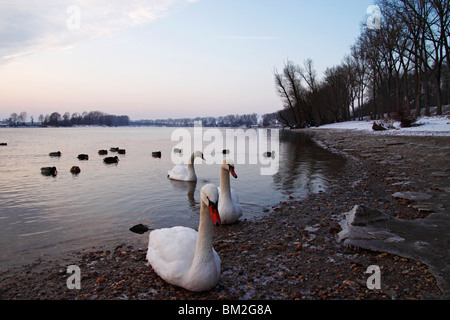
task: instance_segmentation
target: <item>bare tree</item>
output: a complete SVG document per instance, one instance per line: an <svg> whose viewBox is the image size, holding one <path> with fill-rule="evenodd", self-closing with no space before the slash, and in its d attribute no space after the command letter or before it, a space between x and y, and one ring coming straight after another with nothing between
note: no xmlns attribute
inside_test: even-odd
<svg viewBox="0 0 450 320"><path fill-rule="evenodd" d="M410 120L411 107L415 107L415 115L419 116L424 106L426 115L430 115L430 105L436 103L438 115L442 113L442 104L450 102L450 57L449 53L450 31L450 2L446 0L377 0L381 13L380 24L374 28L366 24L362 26L360 35L348 55L340 65L326 69L324 81L319 82L311 59L307 59L301 67L288 60L282 73L274 72L277 91L283 101L283 111L279 113L281 120L289 126L302 127L315 121L321 123L346 120L350 118L350 109L354 119L356 114L355 102L360 116L370 113L374 118L395 115L401 119Z"/></svg>
<svg viewBox="0 0 450 320"><path fill-rule="evenodd" d="M303 89L301 85L301 81L299 77L299 67L289 60L285 64L285 65L281 74L275 69L274 76L277 92L283 101L284 107L288 112L280 112L280 120L286 125L290 127L302 127L302 120L304 117L303 113L300 107L302 99L302 93ZM293 123L289 119L289 115L294 119Z"/></svg>
<svg viewBox="0 0 450 320"><path fill-rule="evenodd" d="M299 73L302 78L306 83L308 87L309 91L307 97L304 101L306 102L304 106L304 110L305 118L306 122L310 124L314 121L315 122L320 122L320 112L317 101L318 101L318 96L317 96L320 84L318 82L316 72L313 67L313 60L309 58L304 61L304 68L299 68Z"/></svg>
<svg viewBox="0 0 450 320"><path fill-rule="evenodd" d="M432 44L432 54L430 55L433 64L435 85L435 93L437 108L436 114L442 115L441 90L441 81L443 64L447 54L447 63L448 61L448 43L450 19L450 4L448 1L438 0L432 0L431 2L430 18L425 21L426 27L426 34L427 38Z"/></svg>
<svg viewBox="0 0 450 320"><path fill-rule="evenodd" d="M52 126L58 126L60 124L61 116L58 112L54 112L49 116L48 120L48 124Z"/></svg>
<svg viewBox="0 0 450 320"><path fill-rule="evenodd" d="M359 41L352 47L351 52L353 67L353 71L355 75L356 95L358 103L359 116L359 120L362 120L363 115L362 112L362 106L364 102L364 96L366 88L368 84L367 59L365 49L364 51L361 44Z"/></svg>
<svg viewBox="0 0 450 320"><path fill-rule="evenodd" d="M20 113L17 118L17 121L19 121L23 123L26 121L27 116L27 112L24 112L24 111Z"/></svg>
<svg viewBox="0 0 450 320"><path fill-rule="evenodd" d="M429 108L431 92L429 80L433 75L434 83L434 98L437 105L437 113L441 114L442 110L441 93L441 85L442 69L446 58L449 63L448 48L449 27L450 19L450 5L448 0L433 0L429 1L421 0L380 0L379 3L383 10L383 14L389 14L389 21L397 21L401 23L401 27L403 39L401 49L396 53L402 54L402 60L404 72L408 72L408 68L411 62L414 66L415 78L415 98L416 116L420 115L420 111L422 104L425 106L425 114L429 115L430 111Z"/></svg>
<svg viewBox="0 0 450 320"><path fill-rule="evenodd" d="M63 119L63 125L66 126L70 126L70 114L69 112L65 112L62 117Z"/></svg>
<svg viewBox="0 0 450 320"><path fill-rule="evenodd" d="M18 120L18 116L17 113L11 113L9 120L11 126L16 126Z"/></svg>

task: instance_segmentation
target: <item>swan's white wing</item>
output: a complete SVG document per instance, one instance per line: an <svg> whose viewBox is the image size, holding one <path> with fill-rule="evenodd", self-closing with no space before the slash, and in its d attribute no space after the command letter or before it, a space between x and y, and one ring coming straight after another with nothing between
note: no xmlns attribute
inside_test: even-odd
<svg viewBox="0 0 450 320"><path fill-rule="evenodd" d="M231 197L231 201L224 199L219 196L219 201L218 208L221 219L223 224L233 223L239 219L242 215L242 208L239 201L237 194L234 190L230 188ZM220 187L218 187L218 191L220 195Z"/></svg>
<svg viewBox="0 0 450 320"><path fill-rule="evenodd" d="M215 250L214 249L213 247L214 262L215 261L216 268L216 272L220 275L221 264L221 260L219 256Z"/></svg>
<svg viewBox="0 0 450 320"><path fill-rule="evenodd" d="M235 189L230 188L231 198L232 202L235 203L240 204L239 201L237 193L233 190ZM220 187L217 187L219 193L220 195Z"/></svg>
<svg viewBox="0 0 450 320"><path fill-rule="evenodd" d="M242 208L239 201L237 193L232 188L230 189L231 193L231 197L234 208L235 206L236 214L239 216L243 215L242 214Z"/></svg>
<svg viewBox="0 0 450 320"><path fill-rule="evenodd" d="M239 205L239 201L237 193L234 191L235 190L231 188L230 190L231 194L232 202L234 203L238 203Z"/></svg>
<svg viewBox="0 0 450 320"><path fill-rule="evenodd" d="M177 180L184 180L187 178L188 174L188 170L187 166L179 165L175 165L172 169L168 171L168 174L169 178Z"/></svg>
<svg viewBox="0 0 450 320"><path fill-rule="evenodd" d="M183 227L175 227L171 228L166 228L155 230L150 233L147 255L147 259L152 266L156 273L168 282L177 285L179 280L184 276L189 269L192 263L194 255L198 233L194 229Z"/></svg>

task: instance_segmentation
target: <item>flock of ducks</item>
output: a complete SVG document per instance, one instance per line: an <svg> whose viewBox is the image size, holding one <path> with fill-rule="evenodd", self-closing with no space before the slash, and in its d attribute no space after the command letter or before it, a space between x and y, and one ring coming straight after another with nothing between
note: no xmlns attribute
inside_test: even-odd
<svg viewBox="0 0 450 320"><path fill-rule="evenodd" d="M157 274L167 282L194 292L206 291L211 289L219 282L221 266L221 260L213 246L213 227L222 224L234 224L242 215L242 209L237 194L230 186L230 175L237 178L233 161L229 158L225 158L220 167L220 186L218 187L213 184L207 184L201 188L200 195L201 205L198 232L191 228L179 226L154 230L150 233L146 258ZM194 165L194 161L197 157L205 160L202 151L196 151L191 154L190 160L187 165L177 165L168 171L168 178L181 181L197 181ZM41 167L41 174L56 176L58 172L57 167ZM119 157L104 157L104 163L109 164L118 163ZM82 171L77 165L70 168L71 174L78 174ZM121 154L125 154L126 150L115 147L109 150ZM49 153L50 157L61 157L62 153L58 151ZM89 156L85 154L80 154L76 157L80 160L88 160ZM156 158L161 158L161 151L154 151L151 155ZM98 155L107 155L108 151L103 149L98 151ZM265 152L264 157L273 157L275 152ZM172 152L181 153L182 149L174 148ZM230 151L225 148L222 153L226 156ZM7 145L5 142L0 145Z"/></svg>
<svg viewBox="0 0 450 320"><path fill-rule="evenodd" d="M150 233L146 259L157 274L168 283L196 292L210 290L219 282L222 261L213 247L213 229L215 225L235 223L242 215L242 209L235 191L230 188L230 175L237 178L233 161L225 157L220 167L220 188L212 184L207 184L201 188L200 197L201 202L198 232L190 228L179 226L154 230ZM196 181L197 177L195 172L194 161L197 157L205 160L202 151L196 151L191 154L190 160L187 165L177 165L168 171L168 178L183 181Z"/></svg>
<svg viewBox="0 0 450 320"><path fill-rule="evenodd" d="M230 187L230 175L237 178L233 161L229 158L225 158L220 166L220 187L210 183L202 187L200 191L201 204L198 231L184 226L179 226L154 230L150 232L146 259L158 275L168 283L196 292L206 291L214 288L220 279L221 259L213 247L213 227L222 224L234 224L242 215L242 209L236 192ZM190 160L187 165L175 165L168 173L168 179L182 181L198 181L194 166L194 159L199 158L205 160L202 151L196 151L191 154ZM57 167L43 167L40 172L45 175L57 175ZM116 163L120 160L116 157L104 157L104 163ZM78 174L82 170L77 166L73 166L69 171L74 174ZM79 160L89 160L88 154L81 154L77 156ZM125 150L111 147L110 151L124 154ZM53 157L61 157L61 151L48 154ZM152 157L161 157L161 151L152 152ZM99 150L99 155L106 155L108 150ZM224 150L223 155L229 154L229 150ZM172 152L182 152L181 149Z"/></svg>
<svg viewBox="0 0 450 320"><path fill-rule="evenodd" d="M41 174L48 176L56 176L58 172L57 168L54 166L50 167L41 167ZM119 158L116 156L112 157L105 157L102 161L106 164L116 164L119 162ZM117 147L113 147L109 149L112 152L116 152L120 154L126 154L126 149L121 149ZM80 166L73 166L69 169L71 173L76 175L81 172ZM89 160L88 154L79 154L77 157L78 159L83 161L85 160ZM49 155L51 157L61 157L62 153L59 151L55 152L50 152ZM107 155L109 151L102 149L98 151L98 155Z"/></svg>

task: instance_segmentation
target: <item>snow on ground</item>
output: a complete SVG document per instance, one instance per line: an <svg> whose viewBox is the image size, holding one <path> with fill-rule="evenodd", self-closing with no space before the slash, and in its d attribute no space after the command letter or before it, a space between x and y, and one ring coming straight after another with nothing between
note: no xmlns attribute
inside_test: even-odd
<svg viewBox="0 0 450 320"><path fill-rule="evenodd" d="M357 130L362 130L379 134L411 135L427 135L450 136L450 116L434 116L428 117L422 116L415 122L418 126L403 128L400 126L400 122L384 120L380 122L391 129L383 131L375 131L371 128L375 120L367 121L350 121L325 125L312 129L316 130L325 129ZM380 123L377 119L376 123Z"/></svg>

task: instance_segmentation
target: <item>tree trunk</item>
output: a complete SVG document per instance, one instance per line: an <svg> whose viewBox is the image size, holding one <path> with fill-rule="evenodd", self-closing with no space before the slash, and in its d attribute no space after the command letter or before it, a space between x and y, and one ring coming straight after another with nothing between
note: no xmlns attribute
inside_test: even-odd
<svg viewBox="0 0 450 320"><path fill-rule="evenodd" d="M429 82L429 77L427 73L427 71L424 72L423 78L424 98L425 113L423 114L426 116L430 116L430 112L429 97L429 85L428 80Z"/></svg>
<svg viewBox="0 0 450 320"><path fill-rule="evenodd" d="M419 68L417 63L417 59L416 57L415 72L415 116L418 117L420 116L421 110L421 100L421 76Z"/></svg>
<svg viewBox="0 0 450 320"><path fill-rule="evenodd" d="M410 105L408 91L408 78L407 73L405 73L404 78L403 84L404 88L403 97L404 95L402 109L406 117L410 115Z"/></svg>
<svg viewBox="0 0 450 320"><path fill-rule="evenodd" d="M442 115L442 109L441 98L440 79L440 71L438 71L435 78L435 91L437 108L436 111L436 115Z"/></svg>

